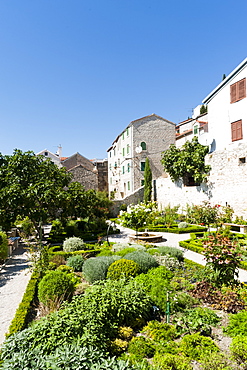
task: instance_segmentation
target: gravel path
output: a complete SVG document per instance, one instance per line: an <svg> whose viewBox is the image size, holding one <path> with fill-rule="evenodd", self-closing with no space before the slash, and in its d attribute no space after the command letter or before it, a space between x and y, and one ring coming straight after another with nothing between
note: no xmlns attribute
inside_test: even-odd
<svg viewBox="0 0 247 370"><path fill-rule="evenodd" d="M152 243L160 246L168 246L180 248L184 251L184 257L190 260L198 263L202 265L206 264L205 258L201 254L179 247L179 241L187 240L191 238L189 233L183 234L178 234L166 233L156 232L154 233L163 236L163 242L157 243ZM109 236L109 241L116 242L129 242L128 236L131 234L136 234L133 230L117 225L121 232L120 234L113 235ZM247 271L245 270L239 269L239 281L247 283Z"/></svg>
<svg viewBox="0 0 247 370"><path fill-rule="evenodd" d="M31 275L30 271L28 268L28 261L27 254L23 247L22 243L19 243L19 245L5 265L3 265L0 271L0 345L4 342L5 338L5 333L7 333L10 324L15 315L16 310L21 302L22 298Z"/></svg>

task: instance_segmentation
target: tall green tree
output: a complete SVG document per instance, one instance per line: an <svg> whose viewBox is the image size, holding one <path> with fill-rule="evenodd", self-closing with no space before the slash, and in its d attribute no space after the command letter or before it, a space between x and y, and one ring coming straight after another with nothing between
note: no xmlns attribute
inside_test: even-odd
<svg viewBox="0 0 247 370"><path fill-rule="evenodd" d="M144 179L144 202L146 203L150 201L151 201L152 189L152 173L149 160L147 157L145 162Z"/></svg>
<svg viewBox="0 0 247 370"><path fill-rule="evenodd" d="M39 236L40 234L40 226L42 222L46 222L48 218L52 218L56 217L59 210L63 208L66 200L65 193L65 187L68 187L71 180L71 175L66 172L65 168L60 168L48 159L44 160L44 156L37 156L31 151L26 152L16 149L12 155L4 155L0 154L0 225L7 231L11 225L16 220L17 216L24 217L28 216L33 223Z"/></svg>

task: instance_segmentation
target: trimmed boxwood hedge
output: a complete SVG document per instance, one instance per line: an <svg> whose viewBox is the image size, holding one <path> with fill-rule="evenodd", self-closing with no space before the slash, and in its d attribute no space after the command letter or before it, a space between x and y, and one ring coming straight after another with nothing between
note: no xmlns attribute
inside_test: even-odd
<svg viewBox="0 0 247 370"><path fill-rule="evenodd" d="M22 300L17 309L14 317L11 323L7 333L6 336L7 337L26 328L28 324L28 318L30 313L31 305L36 295L38 283L39 281L40 275L38 271L34 271L32 274L24 294Z"/></svg>
<svg viewBox="0 0 247 370"><path fill-rule="evenodd" d="M185 228L178 228L177 224L175 225L173 225L170 227L169 228L164 226L158 225L157 226L147 225L144 229L144 227L139 229L139 231L144 231L147 229L149 230L147 231L160 232L165 232L178 234L187 233L198 232L202 232L207 231L207 228L202 226L196 225L192 225Z"/></svg>

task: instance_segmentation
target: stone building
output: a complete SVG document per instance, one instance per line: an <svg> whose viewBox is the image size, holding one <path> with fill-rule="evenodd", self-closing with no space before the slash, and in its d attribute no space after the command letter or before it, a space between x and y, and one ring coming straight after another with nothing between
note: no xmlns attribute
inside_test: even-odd
<svg viewBox="0 0 247 370"><path fill-rule="evenodd" d="M162 151L166 150L170 144L175 143L175 124L155 114L154 114L132 121L117 137L108 150L108 173L109 193L114 196L114 200L124 200L139 189L144 186L144 171L146 158L149 158L153 179L155 179L162 175L163 169L160 161Z"/></svg>
<svg viewBox="0 0 247 370"><path fill-rule="evenodd" d="M86 190L92 189L102 191L108 191L107 178L107 160L90 160L86 158L77 152L73 155L61 161L62 166L66 168L68 172L73 173L73 180L71 181L76 181L82 184Z"/></svg>
<svg viewBox="0 0 247 370"><path fill-rule="evenodd" d="M205 163L211 165L211 170L207 182L199 185L189 186L185 186L182 181L173 183L169 177L164 173L160 178L156 180L156 191L159 207L162 208L169 204L172 206L180 205L181 210L185 209L187 204L199 204L203 201L209 201L212 205L217 204L224 206L229 205L234 209L235 215L244 217L247 220L247 198L245 193L247 186L247 114L246 91L247 65L247 57L203 100L203 104L207 105L208 110L207 119L208 123L207 128L204 132L198 135L198 140L204 145L208 145L210 150L205 159ZM192 126L189 133L184 132L184 135L176 135L176 144L179 148L186 135L187 140L192 138L194 134ZM196 119L201 121L201 116Z"/></svg>

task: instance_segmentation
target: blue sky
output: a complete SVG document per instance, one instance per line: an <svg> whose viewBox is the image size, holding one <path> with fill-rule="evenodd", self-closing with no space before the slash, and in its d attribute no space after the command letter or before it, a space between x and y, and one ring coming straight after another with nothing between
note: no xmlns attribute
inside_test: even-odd
<svg viewBox="0 0 247 370"><path fill-rule="evenodd" d="M229 74L246 56L247 37L246 24L247 4L246 0L230 1L168 0L35 0L0 0L0 153L11 154L15 148L37 152L46 149L55 152L61 143L63 157L79 152L89 158L106 158L107 150L118 134L133 120L154 113L176 123L191 117L192 111L220 82L223 74Z"/></svg>

